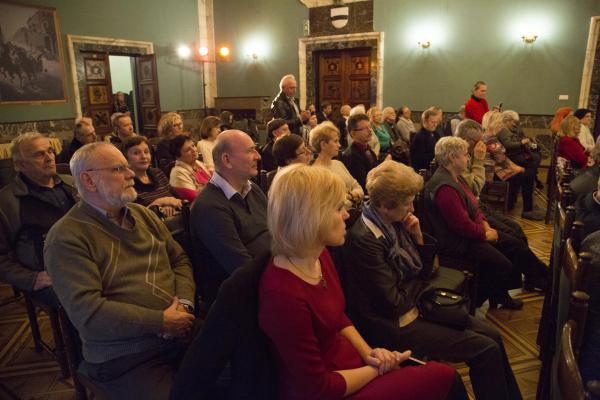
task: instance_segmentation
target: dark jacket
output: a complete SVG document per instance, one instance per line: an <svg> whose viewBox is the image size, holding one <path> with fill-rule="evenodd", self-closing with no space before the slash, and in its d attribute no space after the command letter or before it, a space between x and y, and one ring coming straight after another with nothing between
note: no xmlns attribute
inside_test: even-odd
<svg viewBox="0 0 600 400"><path fill-rule="evenodd" d="M576 197L580 197L596 190L597 190L597 186L600 175L600 164L596 164L592 166L587 168L582 172L575 177L574 177L569 186L574 193Z"/></svg>
<svg viewBox="0 0 600 400"><path fill-rule="evenodd" d="M75 151L76 151L84 145L80 141L75 138L73 138L68 148L64 148L60 154L56 157L56 162L59 163L69 163Z"/></svg>
<svg viewBox="0 0 600 400"><path fill-rule="evenodd" d="M32 194L20 174L17 174L13 182L0 190L0 281L9 283L24 291L32 291L38 271L44 270L43 257L40 252L43 248L43 240L50 227L64 215L63 211L35 195ZM75 202L77 194L72 177L67 175L60 175L63 187L68 196Z"/></svg>
<svg viewBox="0 0 600 400"><path fill-rule="evenodd" d="M594 198L595 190L580 197L575 204L576 212L576 220L584 222L583 236L584 238L596 231L600 230L600 204L598 204Z"/></svg>
<svg viewBox="0 0 600 400"><path fill-rule="evenodd" d="M354 144L350 146L342 153L341 160L344 164L350 173L358 182L366 193L366 178L369 171L377 165L377 163L371 163L368 158L362 150ZM371 152L374 160L378 159L372 150L367 150Z"/></svg>
<svg viewBox="0 0 600 400"><path fill-rule="evenodd" d="M422 169L429 169L431 161L434 159L434 149L439 137L436 133L429 131L422 127L414 136L410 145L410 150L411 164L414 170L418 171Z"/></svg>
<svg viewBox="0 0 600 400"><path fill-rule="evenodd" d="M260 166L261 170L264 170L268 172L272 171L277 169L277 164L272 151L274 142L273 140L269 140L261 150L261 155Z"/></svg>
<svg viewBox="0 0 600 400"><path fill-rule="evenodd" d="M271 107L271 111L274 118L280 118L286 120L286 121L291 132L300 135L301 131L302 123L299 117L294 108L283 92L280 92L277 96L273 101ZM293 101L297 104L296 100Z"/></svg>
<svg viewBox="0 0 600 400"><path fill-rule="evenodd" d="M477 206L471 202L460 185L454 182L449 172L444 167L439 167L426 184L424 190L425 214L425 225L428 231L435 237L438 242L438 251L443 254L459 256L463 255L469 249L470 240L466 238L459 236L449 227L444 218L441 210L439 210L435 202L435 197L438 189L445 185L450 186L456 190L460 195L466 208L470 218L474 219L477 213ZM458 177L466 186L463 176Z"/></svg>
<svg viewBox="0 0 600 400"><path fill-rule="evenodd" d="M258 288L261 275L270 258L270 252L264 252L255 257L252 261L235 271L223 284L208 314L201 331L194 339L185 353L172 387L171 400L198 399L218 399L217 380L229 362L231 381L228 386L229 398L265 400L275 399L277 386L276 372L277 364L272 357L267 338L258 326Z"/></svg>
<svg viewBox="0 0 600 400"><path fill-rule="evenodd" d="M171 163L175 161L175 159L171 153L170 148L170 139L166 137L157 143L155 151L153 155L153 159L156 160L156 165L164 171L164 168Z"/></svg>

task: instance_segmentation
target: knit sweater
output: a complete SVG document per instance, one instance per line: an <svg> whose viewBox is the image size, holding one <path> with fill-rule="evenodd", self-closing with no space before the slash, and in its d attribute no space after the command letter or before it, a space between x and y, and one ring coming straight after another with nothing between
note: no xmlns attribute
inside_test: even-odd
<svg viewBox="0 0 600 400"><path fill-rule="evenodd" d="M81 201L53 226L47 236L44 252L44 260L58 298L78 331L83 343L83 355L85 360L92 363L100 363L123 356L144 352L162 345L166 341L158 336L163 323L163 312L171 303L174 296L193 301L195 288L190 263L185 253L156 215L141 205L129 203L126 216L132 224L132 229L122 227L111 221L88 203Z"/></svg>

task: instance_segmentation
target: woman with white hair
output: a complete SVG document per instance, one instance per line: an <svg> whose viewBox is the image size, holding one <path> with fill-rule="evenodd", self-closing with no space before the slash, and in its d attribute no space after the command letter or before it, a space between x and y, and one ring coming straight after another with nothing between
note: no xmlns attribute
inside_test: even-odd
<svg viewBox="0 0 600 400"><path fill-rule="evenodd" d="M344 206L346 190L343 180L324 168L297 164L284 168L277 174L269 193L268 224L272 237L272 257L261 278L259 292L259 324L273 344L278 365L279 399L385 399L396 398L433 399L466 398L460 395L461 382L456 381L452 367L433 362L420 366L399 366L410 357L411 351L398 352L380 348L371 348L365 341L345 314L345 299L335 267L325 246L342 246L345 235L345 221L349 216Z"/></svg>
<svg viewBox="0 0 600 400"><path fill-rule="evenodd" d="M514 270L524 274L526 282L534 282L535 287L544 287L548 272L546 267L542 264L522 241L506 233L492 228L481 211L477 197L473 194L465 180L461 175L467 167L469 154L467 141L457 137L444 137L439 140L435 148L435 158L439 167L427 183L425 189L425 198L428 204L426 217L438 242L438 249L440 253L475 261L483 267L478 269L478 297L475 302L479 307L489 296L490 308L495 308L499 305L511 309L520 309L524 305L521 300L511 298L508 293L510 277Z"/></svg>

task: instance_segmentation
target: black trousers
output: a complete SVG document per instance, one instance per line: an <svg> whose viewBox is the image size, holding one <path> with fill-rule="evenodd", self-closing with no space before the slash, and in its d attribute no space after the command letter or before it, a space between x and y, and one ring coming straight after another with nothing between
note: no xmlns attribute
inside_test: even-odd
<svg viewBox="0 0 600 400"><path fill-rule="evenodd" d="M537 170L541 161L541 155L537 152L531 153L531 158L526 157L525 153L521 153L510 157L513 162L525 169L523 173L518 174L509 180L509 207L512 209L520 191L522 191L523 203L523 211L527 212L533 210L533 193L537 174Z"/></svg>
<svg viewBox="0 0 600 400"><path fill-rule="evenodd" d="M466 362L469 367L469 372L474 392L477 399L492 400L517 400L522 398L519 388L507 358L500 333L486 321L475 317L469 317L467 328L462 331L419 319L404 327L399 327L394 336L399 339L399 349L411 349L416 357L424 357L452 362Z"/></svg>

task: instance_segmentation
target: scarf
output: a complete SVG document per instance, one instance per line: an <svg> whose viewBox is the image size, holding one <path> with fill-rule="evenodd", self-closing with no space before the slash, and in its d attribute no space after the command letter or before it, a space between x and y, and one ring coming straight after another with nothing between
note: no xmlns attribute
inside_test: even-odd
<svg viewBox="0 0 600 400"><path fill-rule="evenodd" d="M363 205L362 215L378 227L383 233L383 240L388 252L386 255L386 260L395 270L400 272L403 279L411 279L417 276L421 272L423 265L419 254L409 233L399 224L388 224L384 222L371 204L368 202Z"/></svg>

